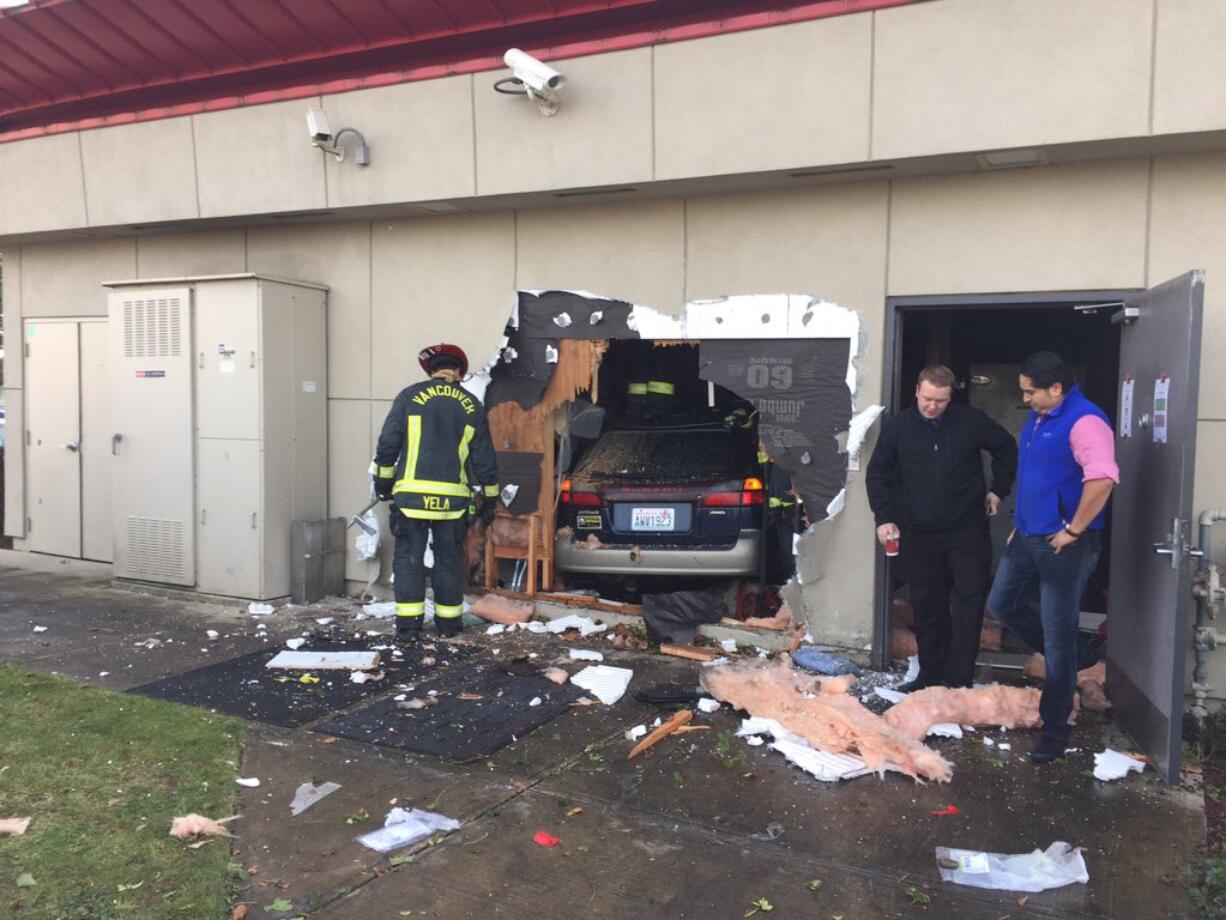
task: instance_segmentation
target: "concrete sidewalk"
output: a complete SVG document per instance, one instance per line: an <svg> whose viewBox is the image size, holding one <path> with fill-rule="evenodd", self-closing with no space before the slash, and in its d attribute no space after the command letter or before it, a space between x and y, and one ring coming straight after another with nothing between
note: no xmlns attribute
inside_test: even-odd
<svg viewBox="0 0 1226 920"><path fill-rule="evenodd" d="M695 720L711 729L668 739L642 758L627 762L624 731L659 714L627 696L613 706L578 707L477 764L461 765L299 730L253 725L240 775L260 777L260 788L244 789L236 857L252 871L243 898L256 912L277 897L292 898L297 912L341 920L410 917L742 917L763 897L778 916L867 918L1178 917L1191 912L1179 877L1206 838L1201 793L1164 787L1149 773L1106 785L1091 778L1092 751L1127 744L1101 719L1079 729L1073 741L1082 751L1051 767L1035 768L1025 757L1035 738L1027 733L987 733L1014 746L1008 753L983 744L983 732L937 743L956 766L952 784L923 786L894 774L823 785L788 765L780 755L726 737L740 722L726 709ZM257 621L241 604L222 606L160 598L112 588L104 580L0 567L0 662L123 689L281 643L323 616L349 617L357 607L338 600L322 608L289 608ZM1046 846L1057 839L1084 847L1091 883L1029 896L965 888L941 882L932 849L940 845L1015 854ZM463 821L463 828L435 845L395 854L397 865L354 842L357 835L376 828L392 803L438 811ZM695 664L644 654L613 652L596 636L583 643L605 652L606 662L635 670L632 689L667 680L695 682ZM492 661L492 648L531 650L541 663L566 654L569 644L553 636L488 636L465 634ZM296 787L307 780L339 782L342 789L295 818L287 807ZM531 842L538 829L562 840L554 849ZM360 808L374 816L362 825L345 823ZM961 813L943 818L929 813L950 803ZM355 628L388 630L388 622L366 620ZM152 637L162 643L153 649L136 645Z"/></svg>

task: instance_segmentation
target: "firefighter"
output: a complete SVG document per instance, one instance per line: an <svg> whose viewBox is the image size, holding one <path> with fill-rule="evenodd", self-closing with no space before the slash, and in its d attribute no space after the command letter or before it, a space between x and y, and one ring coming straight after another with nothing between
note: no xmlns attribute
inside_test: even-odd
<svg viewBox="0 0 1226 920"><path fill-rule="evenodd" d="M440 344L422 349L417 360L429 378L399 392L381 430L372 467L376 496L392 502L389 517L395 540L394 571L397 639L408 642L420 636L424 617L425 580L424 553L432 536L434 563L432 573L437 633L446 638L462 632L463 573L462 544L475 485L480 487L482 497L480 515L487 525L493 520L498 492L495 454L482 403L459 384L469 369L465 353L456 345Z"/></svg>

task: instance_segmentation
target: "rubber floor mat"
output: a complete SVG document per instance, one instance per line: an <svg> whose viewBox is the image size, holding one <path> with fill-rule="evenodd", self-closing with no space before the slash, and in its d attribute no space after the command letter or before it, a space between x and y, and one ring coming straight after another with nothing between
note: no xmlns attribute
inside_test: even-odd
<svg viewBox="0 0 1226 920"><path fill-rule="evenodd" d="M346 670L310 671L267 669L265 663L286 648L280 645L132 688L129 693L212 709L249 720L293 728L319 719L399 683L420 683L475 653L476 648L452 643L430 642L402 649L402 658L393 657L391 648L380 648L383 679L355 684ZM361 651L386 642L339 642L318 640L304 645L300 651ZM301 682L306 674L319 681Z"/></svg>
<svg viewBox="0 0 1226 920"><path fill-rule="evenodd" d="M460 763L488 755L562 715L572 703L586 694L581 688L568 684L558 685L539 675L513 676L489 661L467 663L417 687L404 702L427 699L434 690L437 703L420 709L405 709L389 697L354 712L330 720L317 727L318 731L357 741L437 756Z"/></svg>

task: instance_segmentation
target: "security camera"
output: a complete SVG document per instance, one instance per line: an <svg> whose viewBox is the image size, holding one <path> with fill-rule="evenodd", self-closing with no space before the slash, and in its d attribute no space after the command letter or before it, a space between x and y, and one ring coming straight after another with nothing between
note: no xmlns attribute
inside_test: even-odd
<svg viewBox="0 0 1226 920"><path fill-rule="evenodd" d="M512 48L505 53L503 60L514 76L495 83L495 90L504 93L526 95L536 102L541 113L551 116L557 113L560 103L559 92L566 83L566 77L545 63L517 48ZM509 84L515 88L505 89Z"/></svg>
<svg viewBox="0 0 1226 920"><path fill-rule="evenodd" d="M332 141L333 135L325 111L311 109L307 112L306 116L308 132L315 145L326 144Z"/></svg>
<svg viewBox="0 0 1226 920"><path fill-rule="evenodd" d="M333 134L324 111L311 109L306 113L308 131L312 144L321 150L334 156L338 163L344 161L345 151L342 140L346 134L353 134L355 139L354 162L360 166L367 166L370 162L370 148L361 132L351 128L343 128Z"/></svg>

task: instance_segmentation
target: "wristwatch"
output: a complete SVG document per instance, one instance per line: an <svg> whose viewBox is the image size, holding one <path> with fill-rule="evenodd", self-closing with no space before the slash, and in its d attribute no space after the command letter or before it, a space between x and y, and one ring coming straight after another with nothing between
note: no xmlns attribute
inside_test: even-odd
<svg viewBox="0 0 1226 920"><path fill-rule="evenodd" d="M1083 535L1084 532L1079 533L1072 530L1070 526L1065 526L1063 529L1066 534L1076 539Z"/></svg>

